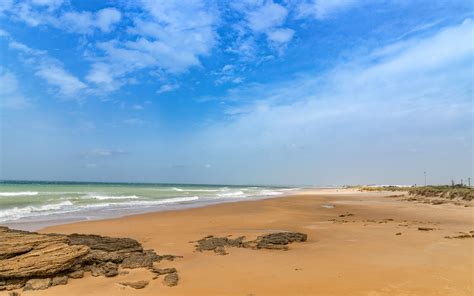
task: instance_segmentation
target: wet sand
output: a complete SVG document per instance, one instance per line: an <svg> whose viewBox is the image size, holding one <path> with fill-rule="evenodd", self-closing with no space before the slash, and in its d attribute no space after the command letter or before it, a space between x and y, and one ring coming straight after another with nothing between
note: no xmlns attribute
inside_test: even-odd
<svg viewBox="0 0 474 296"><path fill-rule="evenodd" d="M151 213L108 220L83 222L46 228L41 232L75 233L91 233L110 236L135 238L147 248L153 249L159 254L171 254L185 256L172 262L160 263L161 267L177 267L180 279L178 286L168 287L162 284L162 277L152 280L152 273L143 269L134 269L128 274L110 278L86 276L82 279L71 279L67 285L53 287L47 290L27 293L33 295L276 295L472 295L474 272L474 246L472 238L460 239L448 239L444 237L474 230L473 221L474 213L472 207L464 207L447 204L432 205L401 201L388 192L358 192L350 190L314 190L291 196L264 200L230 203L177 211ZM290 244L289 251L228 248L228 255L218 255L212 252L194 252L194 241L209 235L235 237L244 235L250 240L261 234L282 230L308 233L308 242ZM119 281L150 280L148 287L138 290L121 286ZM428 231L417 228L434 228Z"/></svg>

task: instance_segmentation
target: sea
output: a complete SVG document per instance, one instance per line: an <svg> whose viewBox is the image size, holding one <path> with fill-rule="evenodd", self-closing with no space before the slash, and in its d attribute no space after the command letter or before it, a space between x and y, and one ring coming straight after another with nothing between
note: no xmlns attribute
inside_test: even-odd
<svg viewBox="0 0 474 296"><path fill-rule="evenodd" d="M244 186L216 185L157 184L129 183L97 183L75 182L42 182L20 181L0 181L0 225L27 230L37 230L47 226L62 224L79 221L104 219L155 211L174 210L227 202L268 198L290 194L301 189L294 187Z"/></svg>

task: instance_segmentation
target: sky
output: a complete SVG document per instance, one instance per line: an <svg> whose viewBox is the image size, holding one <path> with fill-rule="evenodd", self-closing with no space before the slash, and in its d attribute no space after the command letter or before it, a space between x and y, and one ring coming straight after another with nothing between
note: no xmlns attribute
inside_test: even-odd
<svg viewBox="0 0 474 296"><path fill-rule="evenodd" d="M473 153L474 11L472 1L346 0L220 1L193 0L173 1L138 0L134 1L52 0L0 0L0 179L18 180L96 181L225 184L314 185L374 184L423 184L425 171L428 184L444 184L472 177Z"/></svg>

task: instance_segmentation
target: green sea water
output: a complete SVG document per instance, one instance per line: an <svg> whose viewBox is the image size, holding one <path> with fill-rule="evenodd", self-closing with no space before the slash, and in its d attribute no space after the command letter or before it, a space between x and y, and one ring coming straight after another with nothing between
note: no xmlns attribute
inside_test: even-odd
<svg viewBox="0 0 474 296"><path fill-rule="evenodd" d="M100 183L35 182L12 182L2 181L0 185L0 224L21 226L16 228L34 229L42 226L84 220L101 219L151 211L168 210L191 207L223 202L273 197L297 190L296 188L249 186L199 185L171 184Z"/></svg>

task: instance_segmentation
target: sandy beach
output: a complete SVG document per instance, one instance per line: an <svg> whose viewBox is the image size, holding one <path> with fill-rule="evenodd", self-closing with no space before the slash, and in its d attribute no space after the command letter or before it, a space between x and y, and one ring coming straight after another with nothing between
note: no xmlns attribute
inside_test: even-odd
<svg viewBox="0 0 474 296"><path fill-rule="evenodd" d="M183 256L183 258L160 264L164 267L175 267L179 274L179 284L173 288L162 285L162 277L152 281L152 274L144 269L133 269L127 274L111 278L86 276L81 279L70 279L68 284L54 287L46 290L27 292L32 295L287 295L473 295L473 257L474 247L472 239L449 239L445 237L473 230L473 208L447 204L431 205L402 201L390 192L360 192L349 190L307 190L296 195L255 201L237 202L184 210L144 214L108 220L84 222L50 227L40 231L46 233L90 233L118 237L128 237L138 240L145 248L153 249L159 254L171 254ZM240 248L227 248L228 254L223 256L210 252L196 252L192 242L209 235L254 238L259 235L276 231L296 231L308 234L308 241L290 244L288 251L276 250L256 250ZM136 290L119 284L120 281L150 280L150 284L145 289Z"/></svg>

